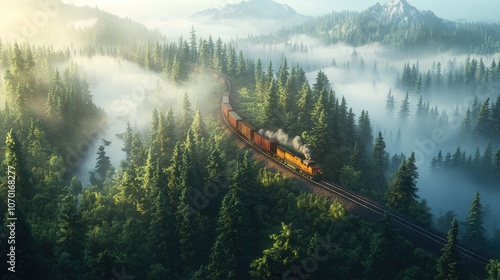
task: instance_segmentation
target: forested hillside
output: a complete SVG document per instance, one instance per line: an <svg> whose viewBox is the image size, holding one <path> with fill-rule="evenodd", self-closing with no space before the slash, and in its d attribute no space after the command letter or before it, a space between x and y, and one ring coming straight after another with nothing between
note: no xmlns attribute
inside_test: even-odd
<svg viewBox="0 0 500 280"><path fill-rule="evenodd" d="M99 116L99 112L92 104L82 76L73 76L70 68L62 74L48 69L51 82L45 89L35 73L39 61L30 62L31 47L22 48L17 45L5 48L6 56L11 58L4 73L6 85L17 84L15 93L5 85L7 104L23 104L25 94L32 93L46 100L44 113L32 115L18 106L6 106L2 112L6 144L3 166L14 166L18 180L16 215L18 219L18 240L24 240L17 247L17 279L51 278L56 279L95 279L108 278L123 267L128 275L150 279L187 279L220 279L222 275L238 278L268 279L274 275L291 274L290 270L315 253L324 264L315 272L317 276L335 274L356 277L370 274L380 260L374 255L368 263L363 263L370 247L370 236L385 232L380 239L399 238L391 230L387 220L379 229L346 214L341 205L299 191L293 183L277 174L257 169L247 154L236 150L213 121L206 121L186 97L182 117L176 120L171 111L153 111L150 135L141 135L129 129L124 136L124 148L128 157L120 167L111 167L103 145L98 152L92 187L83 189L77 178L65 179L67 172L64 160L58 149L67 144L74 132L61 137L60 129L79 123L67 113L78 114L78 110L63 111L66 106L89 104L85 112L94 114L79 117L80 123ZM433 262L433 255L413 250L410 244L400 243L408 248L398 252L401 262L400 269L386 273L405 274L415 254L425 262ZM215 97L213 106L217 106L222 87L211 92ZM419 275L432 275L432 268L418 269ZM28 91L20 86L23 77L34 91ZM45 52L33 50L37 57ZM5 181L1 190L7 192ZM7 208L2 200L2 210ZM356 229L357 236L350 229Z"/></svg>
<svg viewBox="0 0 500 280"><path fill-rule="evenodd" d="M447 243L440 255L418 248L402 236L387 213L378 219L364 220L347 212L342 204L307 192L294 180L262 167L252 157L254 151L241 149L236 146L218 116L224 85L208 86L202 91L212 101L196 105L186 91L179 109L157 104L151 113L149 128L142 130L129 123L120 143L126 158L117 166L112 166L105 139L95 155L95 168L88 174L90 185L84 186L75 174L80 167L69 153L83 142L100 143L99 132L107 128L106 113L95 105L86 74L73 58L83 56L91 58L102 55L132 62L183 88L214 75L202 69L195 70L195 65L225 73L231 78L233 89L231 99L239 113L256 127L275 132L280 129L290 136L300 135L322 168L325 178L387 205L388 209L404 213L424 226L431 226L433 219L426 201L419 199L417 182L419 174L414 153L389 155L381 131L374 135L369 113L363 109L358 117L345 99L335 92L327 75L319 70L314 81L309 81L300 65L289 63L286 57L277 65L248 57L233 45L211 37L199 38L193 28L187 39L181 37L176 43L151 40L156 34L148 32L138 36L144 29L130 21L131 27L114 27L128 21L99 19L93 28L77 31L89 43L57 48L18 42L1 42L0 47L0 65L2 76L0 127L2 170L0 207L4 225L0 231L1 250L1 270L7 272L15 250L15 273L2 274L2 279L238 279L457 279L472 277L457 253L457 242L463 232L465 244L499 257L487 247L499 248L500 238L486 239L483 224L484 211L478 193L472 200L470 216L463 228L451 214L440 222L448 233ZM414 78L422 76L417 67L408 74L409 62L398 86L410 89ZM492 279L498 275L499 261L492 261L485 269ZM15 215L15 244L11 243L11 223ZM491 107L482 102L478 120ZM4 196L15 192L15 208ZM484 73L492 79L497 68L492 66ZM476 75L471 87L481 84L484 78ZM83 12L99 12L84 7ZM14 169L15 179L8 178Z"/></svg>

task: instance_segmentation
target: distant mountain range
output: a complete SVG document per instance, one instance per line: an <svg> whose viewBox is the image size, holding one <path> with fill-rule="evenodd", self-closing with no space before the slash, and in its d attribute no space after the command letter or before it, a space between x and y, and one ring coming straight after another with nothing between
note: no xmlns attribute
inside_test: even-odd
<svg viewBox="0 0 500 280"><path fill-rule="evenodd" d="M327 44L343 43L355 46L377 43L395 48L403 51L432 50L457 50L472 53L494 53L500 51L500 24L456 22L448 21L438 17L431 11L422 11L409 4L406 0L391 0L383 5L378 3L361 12L346 11L340 12L332 12L323 16L309 20L299 25L282 29L271 35L252 36L249 41L273 43L280 43L288 41L291 36L304 34L319 39Z"/></svg>
<svg viewBox="0 0 500 280"><path fill-rule="evenodd" d="M310 18L308 16L300 15L291 7L285 4L280 4L270 0L250 0L246 2L245 1L235 4L228 4L220 9L215 9L215 8L204 10L193 15L194 17L207 16L215 20L222 19L238 19L245 18L268 19L287 19L291 18L304 19Z"/></svg>

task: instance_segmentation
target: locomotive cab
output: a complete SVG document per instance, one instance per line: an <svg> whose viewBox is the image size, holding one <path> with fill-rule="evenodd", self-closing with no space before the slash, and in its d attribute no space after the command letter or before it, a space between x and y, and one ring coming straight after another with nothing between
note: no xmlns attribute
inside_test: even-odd
<svg viewBox="0 0 500 280"><path fill-rule="evenodd" d="M311 172L312 179L317 180L319 180L321 177L322 173L320 168L316 163L314 160L303 160L303 164L310 168Z"/></svg>

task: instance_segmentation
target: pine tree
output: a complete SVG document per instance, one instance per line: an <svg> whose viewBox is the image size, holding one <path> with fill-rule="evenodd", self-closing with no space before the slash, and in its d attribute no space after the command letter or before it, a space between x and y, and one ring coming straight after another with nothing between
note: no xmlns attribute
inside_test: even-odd
<svg viewBox="0 0 500 280"><path fill-rule="evenodd" d="M264 83L266 87L264 98L263 108L263 112L262 117L263 115L262 123L272 128L281 125L279 124L285 120L279 120L276 115L276 111L278 107L278 89L275 80L273 76L272 63L270 62L269 64L265 82Z"/></svg>
<svg viewBox="0 0 500 280"><path fill-rule="evenodd" d="M475 132L477 137L480 138L486 138L490 136L491 128L490 109L490 105L489 103L490 99L488 98L481 106L479 111L478 116L475 127Z"/></svg>
<svg viewBox="0 0 500 280"><path fill-rule="evenodd" d="M465 116L461 126L461 135L463 138L464 139L469 139L471 134L472 126L471 121L471 117L470 108L468 108Z"/></svg>
<svg viewBox="0 0 500 280"><path fill-rule="evenodd" d="M442 250L442 254L437 260L437 272L436 279L441 280L452 280L459 279L461 273L459 263L459 253L457 247L458 223L457 219L453 219L452 223L447 235L447 242Z"/></svg>
<svg viewBox="0 0 500 280"><path fill-rule="evenodd" d="M388 205L393 208L404 212L408 213L409 207L416 202L417 195L418 189L416 185L416 181L418 177L417 167L415 165L415 156L412 152L410 156L407 160L403 157L403 161L400 166L398 171L395 174L389 187L388 194Z"/></svg>
<svg viewBox="0 0 500 280"><path fill-rule="evenodd" d="M373 137L371 123L368 112L363 110L362 110L358 123L358 141L364 145L362 147L366 149L367 151L372 149L373 143Z"/></svg>
<svg viewBox="0 0 500 280"><path fill-rule="evenodd" d="M130 154L132 147L133 134L132 129L129 122L127 122L127 127L125 132L123 135L124 148L120 149L126 153L126 161L129 162L130 160Z"/></svg>
<svg viewBox="0 0 500 280"><path fill-rule="evenodd" d="M496 101L492 105L490 117L491 125L491 133L495 140L500 140L500 94L496 97Z"/></svg>
<svg viewBox="0 0 500 280"><path fill-rule="evenodd" d="M300 97L297 104L298 110L297 123L301 131L311 128L311 116L310 111L312 107L313 101L312 97L312 93L308 83L304 82L300 91Z"/></svg>
<svg viewBox="0 0 500 280"><path fill-rule="evenodd" d="M301 236L298 230L293 229L292 224L286 224L282 223L280 234L273 234L269 237L274 241L272 247L263 251L263 256L253 261L251 265L252 270L250 272L251 276L256 279L275 279L276 276L281 277L284 271L291 267L300 260L301 254L300 242Z"/></svg>
<svg viewBox="0 0 500 280"><path fill-rule="evenodd" d="M244 276L245 270L243 263L243 248L248 240L245 233L249 225L249 212L244 203L239 198L238 187L230 187L231 189L224 197L217 220L217 234L210 258L211 262L208 267L210 274L210 279L237 279ZM237 185L239 182L235 182Z"/></svg>
<svg viewBox="0 0 500 280"><path fill-rule="evenodd" d="M59 207L57 219L57 227L56 240L54 248L54 255L58 256L56 266L55 264L56 273L60 279L73 279L78 277L81 272L80 270L82 265L81 261L83 256L84 230L81 221L81 217L77 209L77 198L71 194L67 194L62 197Z"/></svg>
<svg viewBox="0 0 500 280"><path fill-rule="evenodd" d="M36 192L35 187L32 183L33 179L33 174L29 171L25 155L23 153L23 149L21 143L18 138L15 132L11 129L7 134L5 142L5 158L3 162L4 170L8 169L15 173L15 185L19 187L16 188L16 196L23 201L27 201L34 197Z"/></svg>
<svg viewBox="0 0 500 280"><path fill-rule="evenodd" d="M179 134L181 138L181 139L185 137L186 136L188 131L192 124L194 118L193 113L193 111L191 107L191 103L188 96L186 91L183 98L182 113L181 121L179 129L180 129Z"/></svg>
<svg viewBox="0 0 500 280"><path fill-rule="evenodd" d="M313 88L312 89L314 98L318 98L322 91L327 91L327 92L331 89L331 85L325 73L320 70L317 75L316 78L315 84L313 84Z"/></svg>
<svg viewBox="0 0 500 280"><path fill-rule="evenodd" d="M470 211L465 225L466 229L465 236L464 240L475 246L480 246L484 245L486 240L485 235L485 230L483 226L484 219L484 215L481 202L480 201L480 195L477 191L472 202Z"/></svg>
<svg viewBox="0 0 500 280"><path fill-rule="evenodd" d="M195 63L197 62L198 54L197 48L196 45L196 33L193 26L191 27L190 36L190 44L189 48L190 52L190 62Z"/></svg>
<svg viewBox="0 0 500 280"><path fill-rule="evenodd" d="M483 156L480 163L480 169L482 174L487 177L490 175L493 167L493 152L491 144L491 142L488 142L486 147L483 153Z"/></svg>
<svg viewBox="0 0 500 280"><path fill-rule="evenodd" d="M107 155L106 157L105 147L102 145L100 145L97 154L98 154L97 161L95 167L95 171L98 176L98 178L101 182L104 181L107 176L108 171L112 169L112 167L110 159Z"/></svg>
<svg viewBox="0 0 500 280"><path fill-rule="evenodd" d="M374 146L372 155L373 159L373 170L374 174L375 184L378 190L383 191L386 189L387 185L386 173L388 168L388 155L385 149L386 145L382 136L382 132L379 132Z"/></svg>
<svg viewBox="0 0 500 280"><path fill-rule="evenodd" d="M401 121L402 120L403 122L407 121L410 115L409 100L409 96L407 91L404 99L402 102L398 115Z"/></svg>
<svg viewBox="0 0 500 280"><path fill-rule="evenodd" d="M379 222L379 229L373 236L370 242L370 252L367 258L364 262L366 278L369 279L378 279L382 280L394 278L396 272L394 269L394 263L398 261L398 251L401 246L396 234L392 227L390 215L386 212L385 212L382 218Z"/></svg>
<svg viewBox="0 0 500 280"><path fill-rule="evenodd" d="M500 147L496 152L494 157L493 162L494 173L493 173L496 178L496 180L500 180Z"/></svg>

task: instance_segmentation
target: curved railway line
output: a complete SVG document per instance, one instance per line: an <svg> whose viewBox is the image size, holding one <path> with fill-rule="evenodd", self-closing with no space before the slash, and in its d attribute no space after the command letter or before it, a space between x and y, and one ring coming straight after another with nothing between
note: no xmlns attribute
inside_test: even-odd
<svg viewBox="0 0 500 280"><path fill-rule="evenodd" d="M303 179L308 181L313 185L329 192L345 201L347 201L378 216L382 216L386 212L388 212L393 223L401 229L405 230L417 235L421 239L426 242L432 242L434 247L439 246L439 251L447 242L446 236L442 233L419 224L410 218L396 211L390 209L378 203L373 201L331 182L322 180L316 181L298 172L293 168L279 161L275 158L264 151L254 143L245 137L231 125L222 111L222 102L220 112L224 121L226 126L241 140L267 158L292 172ZM461 255L463 260L469 260L472 265L476 267L481 266L484 272L484 267L489 263L489 259L459 244L457 249ZM203 69L213 73L221 78L226 85L226 90L222 96L229 96L231 93L231 87L230 78L225 74L209 69Z"/></svg>

